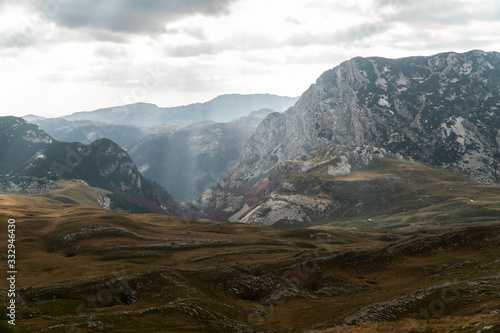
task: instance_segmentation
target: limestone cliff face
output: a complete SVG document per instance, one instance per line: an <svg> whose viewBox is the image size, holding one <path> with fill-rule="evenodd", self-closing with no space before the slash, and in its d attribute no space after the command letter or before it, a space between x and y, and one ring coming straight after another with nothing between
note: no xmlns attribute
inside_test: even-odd
<svg viewBox="0 0 500 333"><path fill-rule="evenodd" d="M253 178L259 177L272 169L278 162L292 159L305 153L331 145L357 146L366 144L381 147L410 159L453 170L468 175L475 181L486 184L497 183L500 177L498 169L500 134L500 88L500 54L495 52L472 51L464 54L446 53L428 57L415 57L399 59L369 58L354 58L324 73L301 97L296 104L283 114L271 114L261 124L254 135L244 145L238 166L231 178L231 186L241 186Z"/></svg>
<svg viewBox="0 0 500 333"><path fill-rule="evenodd" d="M463 54L445 53L427 57L414 57L398 59L370 58L354 58L322 74L299 99L295 105L283 113L273 113L263 120L254 134L244 144L239 160L230 176L216 187L206 192L193 203L209 218L220 220L244 220L251 223L272 225L277 220L306 222L310 219L320 218L304 208L316 206L326 215L336 208L323 202L310 203L291 196L288 201L272 192L280 186L285 194L288 185L283 183L288 174L302 172L297 163L282 163L330 146L358 147L367 146L378 147L385 155L446 169L456 174L468 176L473 181L484 184L500 183L500 175L498 167L500 157L500 54L496 52L471 51ZM281 215L291 207L282 201L295 202L294 207L303 207L290 216ZM344 165L331 172L341 174L348 171L348 166Z"/></svg>

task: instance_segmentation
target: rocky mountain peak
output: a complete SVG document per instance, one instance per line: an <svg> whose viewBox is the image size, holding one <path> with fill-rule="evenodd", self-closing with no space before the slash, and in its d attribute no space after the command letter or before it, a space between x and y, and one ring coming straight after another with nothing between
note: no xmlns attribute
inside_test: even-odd
<svg viewBox="0 0 500 333"><path fill-rule="evenodd" d="M468 175L475 181L487 184L496 183L500 177L497 170L500 138L500 119L498 115L500 104L500 53L475 50L462 54L450 52L427 57L414 57L398 59L374 58L353 58L322 74L300 98L295 105L282 114L271 114L261 124L254 135L245 143L238 167L232 177L234 187L267 173L280 161L285 161L332 144L349 146L370 145L379 146L414 160L449 169Z"/></svg>

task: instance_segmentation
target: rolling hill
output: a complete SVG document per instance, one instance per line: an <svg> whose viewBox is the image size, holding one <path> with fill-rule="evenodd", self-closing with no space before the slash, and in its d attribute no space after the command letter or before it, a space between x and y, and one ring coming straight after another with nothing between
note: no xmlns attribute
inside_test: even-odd
<svg viewBox="0 0 500 333"><path fill-rule="evenodd" d="M426 227L421 230L367 229L330 227L281 231L262 226L195 221L162 215L117 213L89 206L48 203L45 199L0 195L0 227L6 230L8 218L16 218L16 247L18 258L16 326L7 325L4 312L0 321L1 332L153 332L157 331L224 332L354 332L470 332L498 330L499 291L498 260L500 226L496 224L456 228ZM0 305L7 306L5 282L0 292ZM6 242L6 233L1 233L1 242Z"/></svg>

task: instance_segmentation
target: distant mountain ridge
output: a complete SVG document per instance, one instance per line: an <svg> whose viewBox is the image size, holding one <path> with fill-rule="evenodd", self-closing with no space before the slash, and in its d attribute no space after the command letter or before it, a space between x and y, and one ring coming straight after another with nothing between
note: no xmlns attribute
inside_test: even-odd
<svg viewBox="0 0 500 333"><path fill-rule="evenodd" d="M147 212L166 213L174 215L189 215L189 210L177 201L161 187L145 179L125 151L112 141L105 139L98 140L89 145L85 145L78 143L65 143L54 140L36 125L26 123L25 119L14 117L0 117L0 173L4 188L9 188L9 184L16 187L19 179L30 182L32 187L38 183L43 185L42 191L48 186L47 182L65 179L80 179L85 181L91 186L102 188L115 194L114 201L120 208L137 212Z"/></svg>
<svg viewBox="0 0 500 333"><path fill-rule="evenodd" d="M230 168L237 160L244 142L253 134L260 123L273 110L263 109L251 113L247 116L225 123L203 122L193 124L177 130L149 136L129 147L128 151L131 157L138 166L144 176L158 183L165 188L178 199L187 202L191 201L197 195L226 175Z"/></svg>
<svg viewBox="0 0 500 333"><path fill-rule="evenodd" d="M142 103L138 103L122 106L100 109L93 111L77 112L66 116L60 117L69 120L89 120L102 122L112 124L142 126L152 126L165 123L174 124L182 124L186 125L201 121L206 121L225 122L248 115L252 111L265 108L269 108L280 112L286 110L296 102L298 98L286 97L268 94L241 95L239 94L228 94L219 96L205 103L197 103L184 106L162 108L154 104Z"/></svg>
<svg viewBox="0 0 500 333"><path fill-rule="evenodd" d="M59 141L68 142L79 142L85 144L89 144L98 139L104 138L109 139L126 149L127 146L134 144L138 141L147 136L176 130L181 128L185 125L166 124L158 126L146 127L141 127L130 125L118 125L88 120L81 120L71 121L61 118L34 119L30 120L24 118L30 122L38 125L48 134L53 138Z"/></svg>
<svg viewBox="0 0 500 333"><path fill-rule="evenodd" d="M79 113L63 118L43 118L32 115L24 116L27 120L38 125L52 137L59 141L89 144L100 138L107 138L118 144L127 151L146 177L160 184L178 199L184 201L190 201L198 194L218 181L221 176L225 175L238 158L244 141L253 134L261 121L270 113L283 110L295 102L296 98L281 97L273 95L235 95L220 96L211 101L183 107L163 109L143 103L126 106ZM227 122L217 122L211 119L231 119ZM88 118L97 120L73 120L73 118ZM190 125L175 124L176 120ZM130 121L133 125L118 124ZM190 122L207 118L211 120ZM141 124L152 125L147 127L140 127ZM267 108L253 109L265 105ZM232 119L240 114L245 116Z"/></svg>

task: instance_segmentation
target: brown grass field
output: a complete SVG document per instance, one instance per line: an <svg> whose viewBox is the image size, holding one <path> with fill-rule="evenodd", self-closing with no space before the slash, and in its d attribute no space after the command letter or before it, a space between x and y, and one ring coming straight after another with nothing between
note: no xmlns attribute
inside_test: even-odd
<svg viewBox="0 0 500 333"><path fill-rule="evenodd" d="M9 325L3 311L0 323L0 332L404 332L500 332L500 225L490 220L487 224L464 227L435 226L419 229L362 229L328 226L282 231L265 227L233 223L220 223L149 214L141 215L111 212L91 206L97 190L80 185L69 186L57 193L26 197L0 195L0 220L3 267L7 272L7 219L16 218L17 305L15 326ZM1 308L7 307L7 284L5 278L0 290ZM87 203L83 205L56 203L68 200ZM358 173L355 177L369 177Z"/></svg>

